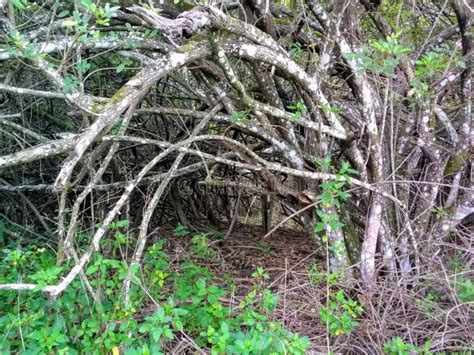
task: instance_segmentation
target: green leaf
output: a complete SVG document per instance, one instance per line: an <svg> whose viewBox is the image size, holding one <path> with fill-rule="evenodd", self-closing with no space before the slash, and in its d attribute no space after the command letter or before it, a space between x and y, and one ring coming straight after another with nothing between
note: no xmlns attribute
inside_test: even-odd
<svg viewBox="0 0 474 355"><path fill-rule="evenodd" d="M231 122L235 124L245 124L244 119L247 114L247 111L238 111L236 112L232 112L231 117Z"/></svg>
<svg viewBox="0 0 474 355"><path fill-rule="evenodd" d="M17 9L22 10L26 9L28 2L28 0L11 0L11 2Z"/></svg>
<svg viewBox="0 0 474 355"><path fill-rule="evenodd" d="M70 10L65 10L61 12L57 15L60 19L61 18L68 16L70 12L68 11Z"/></svg>
<svg viewBox="0 0 474 355"><path fill-rule="evenodd" d="M82 61L82 60L75 64L75 68L78 72L82 73L82 74L87 72L91 67L91 64L86 61Z"/></svg>
<svg viewBox="0 0 474 355"><path fill-rule="evenodd" d="M120 73L125 69L126 65L125 63L122 63L118 65L116 69L116 72L119 73Z"/></svg>
<svg viewBox="0 0 474 355"><path fill-rule="evenodd" d="M141 333L145 333L150 331L151 327L151 324L147 323L143 323L139 328L139 332Z"/></svg>
<svg viewBox="0 0 474 355"><path fill-rule="evenodd" d="M212 304L216 304L218 300L218 297L216 295L210 294L209 294L207 298L209 303Z"/></svg>
<svg viewBox="0 0 474 355"><path fill-rule="evenodd" d="M221 325L220 329L223 334L225 334L229 333L229 327L225 321L221 323Z"/></svg>
<svg viewBox="0 0 474 355"><path fill-rule="evenodd" d="M206 282L204 278L199 278L196 282L195 284L198 289L200 290L205 289L206 285Z"/></svg>
<svg viewBox="0 0 474 355"><path fill-rule="evenodd" d="M180 308L177 308L173 309L173 314L176 316L181 316L189 314L189 313L190 312L185 309Z"/></svg>
<svg viewBox="0 0 474 355"><path fill-rule="evenodd" d="M76 89L80 87L81 83L76 77L72 76L66 76L63 80L63 92L65 93L69 93Z"/></svg>
<svg viewBox="0 0 474 355"><path fill-rule="evenodd" d="M325 230L325 224L321 222L317 222L316 224L315 222L314 231L316 233L318 233Z"/></svg>
<svg viewBox="0 0 474 355"><path fill-rule="evenodd" d="M159 342L160 339L162 334L163 334L163 328L159 327L160 328L156 327L158 328L153 328L150 333L152 338L154 342Z"/></svg>
<svg viewBox="0 0 474 355"><path fill-rule="evenodd" d="M120 228L127 227L125 226L129 225L129 220L120 220L116 222L116 227Z"/></svg>
<svg viewBox="0 0 474 355"><path fill-rule="evenodd" d="M183 323L179 320L174 320L173 322L175 329L179 331L183 330Z"/></svg>
<svg viewBox="0 0 474 355"><path fill-rule="evenodd" d="M167 338L171 340L175 337L174 336L172 330L169 328L165 328L163 331L163 335Z"/></svg>
<svg viewBox="0 0 474 355"><path fill-rule="evenodd" d="M94 264L88 267L86 271L86 275L89 275L94 273L97 272L98 268L98 266Z"/></svg>

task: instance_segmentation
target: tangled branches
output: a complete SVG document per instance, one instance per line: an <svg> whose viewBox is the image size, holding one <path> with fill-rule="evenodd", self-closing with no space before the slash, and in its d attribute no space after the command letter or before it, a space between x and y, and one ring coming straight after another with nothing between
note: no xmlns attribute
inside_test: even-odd
<svg viewBox="0 0 474 355"><path fill-rule="evenodd" d="M100 10L70 3L35 5L20 10L1 6L0 20L3 31L1 55L2 67L0 130L2 137L0 162L3 217L20 224L31 216L49 227L57 210L57 230L49 237L57 239L58 263L73 257L75 265L59 284L42 288L52 297L59 296L78 275L88 285L84 269L114 220L124 213L140 226L136 246L129 265L139 264L157 206L170 204L182 221L232 219L237 210L232 189L243 192L245 200L254 194L274 196L284 204L286 213L300 219L308 230L318 220L313 207L323 182L345 180L355 186L345 206L323 205L324 214L338 214L347 226L340 229L326 228L333 272L357 264L356 273L369 291L379 280L409 279L445 251L442 243L460 228L468 226L474 207L471 166L472 150L472 10L463 1L455 0L445 6L413 2L414 17L405 13L405 4L378 9L371 1L338 1L328 8L313 0L292 9L269 2L244 1L228 5L191 6L187 11L167 3L159 9L140 5ZM100 222L84 250L77 250L77 228L92 228ZM191 193L172 187L176 176L192 176ZM7 204L18 205L17 195L29 203L25 217L6 209ZM336 175L343 161L348 161L358 174ZM0 289L35 289L36 284L1 284ZM127 295L130 283L130 274L123 285ZM424 23L416 23L417 14L423 14ZM21 25L36 11L28 26ZM43 199L41 212L34 205Z"/></svg>

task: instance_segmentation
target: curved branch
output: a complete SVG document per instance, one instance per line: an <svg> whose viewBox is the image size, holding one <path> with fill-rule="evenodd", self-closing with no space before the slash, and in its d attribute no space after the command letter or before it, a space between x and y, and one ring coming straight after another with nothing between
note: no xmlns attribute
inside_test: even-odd
<svg viewBox="0 0 474 355"><path fill-rule="evenodd" d="M185 45L157 60L151 65L144 68L124 85L110 100L97 119L86 132L82 134L73 151L64 164L56 179L55 185L58 190L62 190L68 182L74 168L92 142L101 134L106 134L123 112L127 109L131 102L135 101L147 93L151 85L157 82L158 80L172 71L192 61L204 57L209 54L209 48L206 41L202 42L192 43Z"/></svg>

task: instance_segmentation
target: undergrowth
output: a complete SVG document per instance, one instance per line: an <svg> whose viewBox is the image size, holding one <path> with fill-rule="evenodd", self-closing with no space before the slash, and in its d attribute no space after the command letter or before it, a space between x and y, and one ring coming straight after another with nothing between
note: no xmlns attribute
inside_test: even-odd
<svg viewBox="0 0 474 355"><path fill-rule="evenodd" d="M163 241L158 241L147 249L142 265L133 269L130 306L125 307L121 291L123 281L128 271L128 266L124 261L95 254L85 273L100 300L100 304L94 302L79 279L75 280L69 288L56 300L47 300L41 292L41 286L58 282L59 275L64 274L72 265L56 266L56 258L53 252L33 246L18 248L3 249L0 262L0 283L32 282L39 286L34 291L0 291L0 301L3 305L0 311L0 348L4 354L19 352L23 354L77 354L81 353L94 354L156 354L165 353L173 343L185 339L191 339L195 349L204 349L214 354L234 353L243 354L303 354L309 343L307 338L285 330L280 323L271 321L270 317L279 299L265 286L269 275L260 267L252 276L253 284L249 293L237 304L232 304L226 297L233 292L232 279L222 285L214 284L212 272L186 259L177 265L173 264L170 257L163 249ZM202 256L210 256L205 239L208 235L200 234L192 238L192 249ZM124 244L116 241L111 247L111 255ZM117 231L119 237L123 239L123 234Z"/></svg>

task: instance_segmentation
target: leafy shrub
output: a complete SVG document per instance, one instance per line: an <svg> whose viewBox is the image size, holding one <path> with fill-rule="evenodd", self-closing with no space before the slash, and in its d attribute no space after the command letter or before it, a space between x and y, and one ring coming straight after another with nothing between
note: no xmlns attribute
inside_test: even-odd
<svg viewBox="0 0 474 355"><path fill-rule="evenodd" d="M339 290L336 292L330 292L327 306L320 309L320 318L322 322L328 326L330 335L333 336L338 336L344 334L348 334L359 324L355 319L362 314L363 310L360 306L357 301L351 299L346 296L343 290Z"/></svg>
<svg viewBox="0 0 474 355"><path fill-rule="evenodd" d="M467 278L461 277L456 280L455 287L456 293L459 299L463 302L474 302L474 286L471 280Z"/></svg>
<svg viewBox="0 0 474 355"><path fill-rule="evenodd" d="M416 347L416 346L410 343L405 343L402 338L398 337L394 337L388 343L384 344L384 351L389 354L394 355L406 355L422 353L423 354L431 354L429 350L431 345L429 341L426 342L423 348Z"/></svg>

